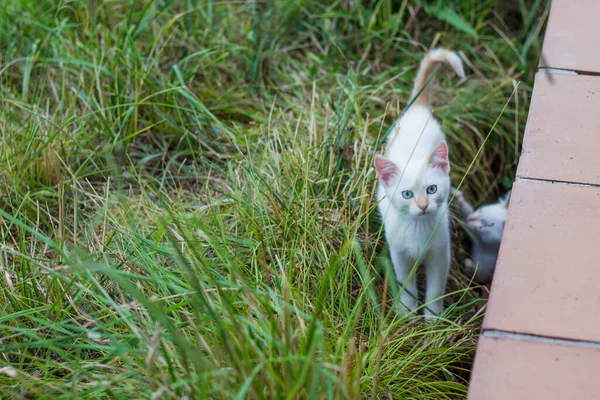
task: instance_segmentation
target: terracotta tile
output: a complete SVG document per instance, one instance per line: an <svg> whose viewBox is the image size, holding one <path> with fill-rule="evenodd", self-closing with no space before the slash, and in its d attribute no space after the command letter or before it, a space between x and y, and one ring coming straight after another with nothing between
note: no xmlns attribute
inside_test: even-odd
<svg viewBox="0 0 600 400"><path fill-rule="evenodd" d="M553 337L600 341L600 252L600 189L594 188L569 186L561 184L516 182L512 193L508 220L505 229L486 314L483 325L485 329L495 329L513 332L537 334Z"/></svg>
<svg viewBox="0 0 600 400"><path fill-rule="evenodd" d="M600 40L598 34L598 16L600 16L600 2L596 0L553 0L542 52L543 56L540 62L541 66L591 72L600 72Z"/></svg>
<svg viewBox="0 0 600 400"><path fill-rule="evenodd" d="M479 341L475 362L470 384L468 400L531 400L576 399L580 400L600 399L600 384L597 373L600 362L600 349L596 348L509 339L501 339L482 336Z"/></svg>
<svg viewBox="0 0 600 400"><path fill-rule="evenodd" d="M538 73L536 77L533 97L526 129L521 158L519 164L517 176L574 182L600 184L600 158L597 153L600 148L600 76L586 76L552 75L554 83L549 82L548 77L543 73Z"/></svg>

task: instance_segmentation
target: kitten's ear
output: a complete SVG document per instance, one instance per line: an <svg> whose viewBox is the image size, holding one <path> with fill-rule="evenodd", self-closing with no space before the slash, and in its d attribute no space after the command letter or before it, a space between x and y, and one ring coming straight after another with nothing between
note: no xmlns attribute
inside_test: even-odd
<svg viewBox="0 0 600 400"><path fill-rule="evenodd" d="M376 154L375 159L375 166L378 173L380 179L384 186L388 186L392 178L399 173L399 169L396 164L395 164L389 160L382 156Z"/></svg>
<svg viewBox="0 0 600 400"><path fill-rule="evenodd" d="M504 200L503 202L505 207L508 208L511 196L512 190L509 190L507 194L505 195Z"/></svg>
<svg viewBox="0 0 600 400"><path fill-rule="evenodd" d="M450 169L448 154L448 147L445 141L441 141L431 155L431 165L435 168L440 168L444 173L448 174Z"/></svg>

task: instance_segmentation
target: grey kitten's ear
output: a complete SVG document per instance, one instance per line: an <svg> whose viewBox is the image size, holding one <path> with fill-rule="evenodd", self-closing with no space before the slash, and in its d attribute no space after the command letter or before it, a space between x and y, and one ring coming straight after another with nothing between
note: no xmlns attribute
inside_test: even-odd
<svg viewBox="0 0 600 400"><path fill-rule="evenodd" d="M513 190L509 190L505 196L504 195L503 201L503 205L508 208L512 191Z"/></svg>

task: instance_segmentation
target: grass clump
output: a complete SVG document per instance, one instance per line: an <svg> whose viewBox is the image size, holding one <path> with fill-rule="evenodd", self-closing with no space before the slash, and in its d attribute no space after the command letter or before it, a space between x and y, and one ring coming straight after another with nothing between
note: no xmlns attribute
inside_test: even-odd
<svg viewBox="0 0 600 400"><path fill-rule="evenodd" d="M472 74L462 82L442 77L435 90L436 112L447 133L451 152L453 181L456 185L474 162L463 189L476 204L504 192L514 175L540 44L540 28L547 10L546 2L454 2L452 6L416 1L266 1L122 1L62 2L19 0L0 4L0 171L2 253L0 257L0 396L11 398L464 398L484 304L461 272L462 249L455 245L446 316L434 325L403 318L392 311L397 289L381 237L373 196L376 181L371 161L384 134L408 99L417 63L428 48L440 44L463 52ZM479 158L474 157L490 131L491 135Z"/></svg>

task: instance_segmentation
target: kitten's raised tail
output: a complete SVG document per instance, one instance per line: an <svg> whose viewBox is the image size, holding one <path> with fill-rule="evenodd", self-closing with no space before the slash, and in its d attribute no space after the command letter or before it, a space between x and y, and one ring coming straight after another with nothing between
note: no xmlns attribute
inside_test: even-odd
<svg viewBox="0 0 600 400"><path fill-rule="evenodd" d="M460 78L464 78L465 74L463 67L463 63L459 56L454 52L443 48L436 48L428 52L422 60L416 76L411 98L415 98L413 104L418 104L426 106L429 106L430 102L430 94L428 80L434 71L436 66L441 63L446 63L451 66Z"/></svg>

